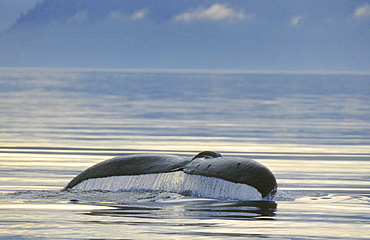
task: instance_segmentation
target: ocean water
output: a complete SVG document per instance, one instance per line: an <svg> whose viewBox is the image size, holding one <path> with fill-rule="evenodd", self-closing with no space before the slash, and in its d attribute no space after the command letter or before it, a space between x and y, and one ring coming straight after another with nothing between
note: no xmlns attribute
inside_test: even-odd
<svg viewBox="0 0 370 240"><path fill-rule="evenodd" d="M170 71L108 70L86 69L44 69L0 68L0 239L261 239L370 239L370 73L294 73ZM253 158L267 166L276 176L279 186L276 201L237 201L190 197L162 191L154 192L60 191L73 177L91 165L115 156L138 153L167 153L190 157L204 150L218 151L225 156L243 156Z"/></svg>

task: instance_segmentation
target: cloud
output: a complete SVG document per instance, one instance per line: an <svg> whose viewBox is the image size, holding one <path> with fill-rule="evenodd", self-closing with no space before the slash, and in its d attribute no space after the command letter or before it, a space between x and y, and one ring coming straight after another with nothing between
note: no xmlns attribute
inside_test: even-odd
<svg viewBox="0 0 370 240"><path fill-rule="evenodd" d="M354 14L354 17L358 18L362 17L366 17L370 16L370 4L366 4L357 8Z"/></svg>
<svg viewBox="0 0 370 240"><path fill-rule="evenodd" d="M197 9L192 11L186 12L177 16L175 16L174 20L179 21L183 21L188 22L193 20L202 19L211 20L215 21L227 19L243 19L250 18L254 17L250 15L246 15L241 11L237 11L224 5L220 4L215 4L210 7L206 9L202 8Z"/></svg>
<svg viewBox="0 0 370 240"><path fill-rule="evenodd" d="M299 24L299 23L303 18L303 16L296 16L291 18L289 23L290 23L291 26L295 26Z"/></svg>
<svg viewBox="0 0 370 240"><path fill-rule="evenodd" d="M137 20L145 18L147 14L148 10L146 9L143 9L139 10L133 13L130 18L133 20Z"/></svg>
<svg viewBox="0 0 370 240"><path fill-rule="evenodd" d="M66 23L85 22L88 18L88 11L86 10L83 11L80 11L78 12L74 15L66 20Z"/></svg>
<svg viewBox="0 0 370 240"><path fill-rule="evenodd" d="M120 11L116 10L112 10L105 18L107 20L119 21L120 20L126 20L130 19L133 20L137 20L145 18L147 15L148 10L146 9L143 9L135 11L131 16L129 16L124 14Z"/></svg>
<svg viewBox="0 0 370 240"><path fill-rule="evenodd" d="M108 20L121 20L124 16L120 11L116 10L112 10L105 18Z"/></svg>

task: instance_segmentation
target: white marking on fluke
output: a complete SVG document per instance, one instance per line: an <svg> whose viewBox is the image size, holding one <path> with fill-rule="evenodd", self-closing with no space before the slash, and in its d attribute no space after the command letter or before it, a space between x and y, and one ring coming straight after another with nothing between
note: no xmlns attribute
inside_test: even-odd
<svg viewBox="0 0 370 240"><path fill-rule="evenodd" d="M115 176L100 178L94 178L83 181L72 188L78 190L97 190L120 191L145 192L148 191L166 191L191 196L222 199L243 200L262 200L262 194L255 188L245 184L235 183L218 178L187 174L181 171L176 172L125 176Z"/></svg>

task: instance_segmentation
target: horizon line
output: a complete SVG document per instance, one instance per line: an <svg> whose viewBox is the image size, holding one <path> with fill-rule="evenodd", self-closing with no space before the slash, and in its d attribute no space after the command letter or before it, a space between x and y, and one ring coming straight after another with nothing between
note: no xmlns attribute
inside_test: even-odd
<svg viewBox="0 0 370 240"><path fill-rule="evenodd" d="M310 75L370 75L370 71L347 71L325 70L242 70L220 69L172 69L150 68L145 68L141 69L137 68L84 68L62 67L0 67L0 70L10 69L29 70L50 70L61 71L65 70L74 71L90 71L113 72L122 72L145 73L171 73L194 74L270 74L303 75L305 74Z"/></svg>

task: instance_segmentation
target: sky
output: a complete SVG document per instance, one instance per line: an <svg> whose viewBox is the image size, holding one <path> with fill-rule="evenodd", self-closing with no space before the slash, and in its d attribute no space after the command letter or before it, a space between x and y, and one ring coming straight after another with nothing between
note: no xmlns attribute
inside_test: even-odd
<svg viewBox="0 0 370 240"><path fill-rule="evenodd" d="M247 0L225 0L221 1L199 0L185 0L181 1L169 0L62 0L0 0L0 67L42 67L65 68L109 68L132 69L195 69L218 70L280 70L309 71L370 71L370 0L267 0L263 1Z"/></svg>

